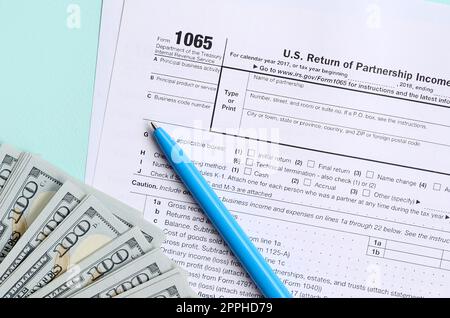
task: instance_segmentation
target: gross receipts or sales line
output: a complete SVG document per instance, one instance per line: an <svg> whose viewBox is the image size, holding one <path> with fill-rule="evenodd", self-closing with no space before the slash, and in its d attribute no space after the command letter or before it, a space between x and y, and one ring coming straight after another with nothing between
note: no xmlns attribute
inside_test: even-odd
<svg viewBox="0 0 450 318"><path fill-rule="evenodd" d="M367 235L355 232L338 229L324 226L315 225L307 223L292 220L288 220L280 218L246 212L235 210L229 210L239 215L247 215L251 217L255 217L291 224L296 224L300 225L324 230L328 230L336 232L359 236L368 238L369 242L372 237ZM366 254L367 256L381 258L397 262L401 262L413 264L447 271L450 271L450 269L444 268L440 266L432 266L420 263L416 263L404 260L392 258L388 258L384 256L378 256L372 255L368 253L369 247L374 247L367 243ZM130 191L130 193L147 197L151 197L171 201L175 201L189 204L196 205L196 203L182 200L152 195L147 194L134 191ZM407 243L400 241L382 238L378 239L385 241L389 241L406 244L419 247L442 251L442 255L444 254L445 250L417 244ZM378 248L383 250L384 253L386 250L395 251L411 255L439 260L439 258L435 258L426 256L421 254L410 253L403 251L385 248ZM442 264L442 257L441 262Z"/></svg>

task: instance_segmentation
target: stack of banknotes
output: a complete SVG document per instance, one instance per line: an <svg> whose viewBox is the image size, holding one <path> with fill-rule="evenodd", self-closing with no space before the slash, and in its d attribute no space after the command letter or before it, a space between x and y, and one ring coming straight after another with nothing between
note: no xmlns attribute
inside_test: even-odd
<svg viewBox="0 0 450 318"><path fill-rule="evenodd" d="M0 145L0 297L9 298L68 298L72 297L95 298L129 297L134 298L178 298L197 297L189 287L186 273L164 255L160 248L164 236L161 230L144 220L142 213L70 177L35 155L17 150L10 146Z"/></svg>

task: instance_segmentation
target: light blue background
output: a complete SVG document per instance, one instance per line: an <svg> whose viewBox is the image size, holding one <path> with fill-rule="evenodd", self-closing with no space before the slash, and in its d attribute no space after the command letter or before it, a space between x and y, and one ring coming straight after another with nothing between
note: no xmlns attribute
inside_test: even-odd
<svg viewBox="0 0 450 318"><path fill-rule="evenodd" d="M79 179L83 179L86 159L96 60L98 36L102 0L0 0L0 142L11 144L21 149L40 154L44 158ZM75 5L79 7L80 28L68 28L67 19L73 17L68 5Z"/></svg>

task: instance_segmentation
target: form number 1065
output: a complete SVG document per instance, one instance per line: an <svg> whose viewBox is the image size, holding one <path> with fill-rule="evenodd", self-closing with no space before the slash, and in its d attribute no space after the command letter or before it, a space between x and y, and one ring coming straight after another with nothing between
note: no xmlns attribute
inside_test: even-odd
<svg viewBox="0 0 450 318"><path fill-rule="evenodd" d="M186 46L193 46L196 48L202 48L208 50L212 48L213 41L212 43L213 37L211 36L206 36L199 34L194 35L193 33L184 33L181 31L179 31L175 33L176 37L176 42L178 45L183 44Z"/></svg>

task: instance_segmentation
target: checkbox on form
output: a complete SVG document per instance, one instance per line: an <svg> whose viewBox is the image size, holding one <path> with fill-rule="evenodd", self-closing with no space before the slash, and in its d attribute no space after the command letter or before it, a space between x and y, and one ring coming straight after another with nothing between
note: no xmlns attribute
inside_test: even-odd
<svg viewBox="0 0 450 318"><path fill-rule="evenodd" d="M246 165L249 166L253 166L254 161L252 160L254 159L248 158L246 160Z"/></svg>
<svg viewBox="0 0 450 318"><path fill-rule="evenodd" d="M247 175L251 175L252 171L252 169L250 168L245 168L244 170L244 174Z"/></svg>
<svg viewBox="0 0 450 318"><path fill-rule="evenodd" d="M370 197L370 195L371 191L368 189L363 189L362 195L365 197Z"/></svg>
<svg viewBox="0 0 450 318"><path fill-rule="evenodd" d="M308 178L305 178L303 184L306 186L311 186L312 180Z"/></svg>
<svg viewBox="0 0 450 318"><path fill-rule="evenodd" d="M307 165L308 168L314 168L315 166L315 161L311 160L308 160Z"/></svg>
<svg viewBox="0 0 450 318"><path fill-rule="evenodd" d="M374 172L372 171L367 171L366 174L366 178L373 179L374 176Z"/></svg>

